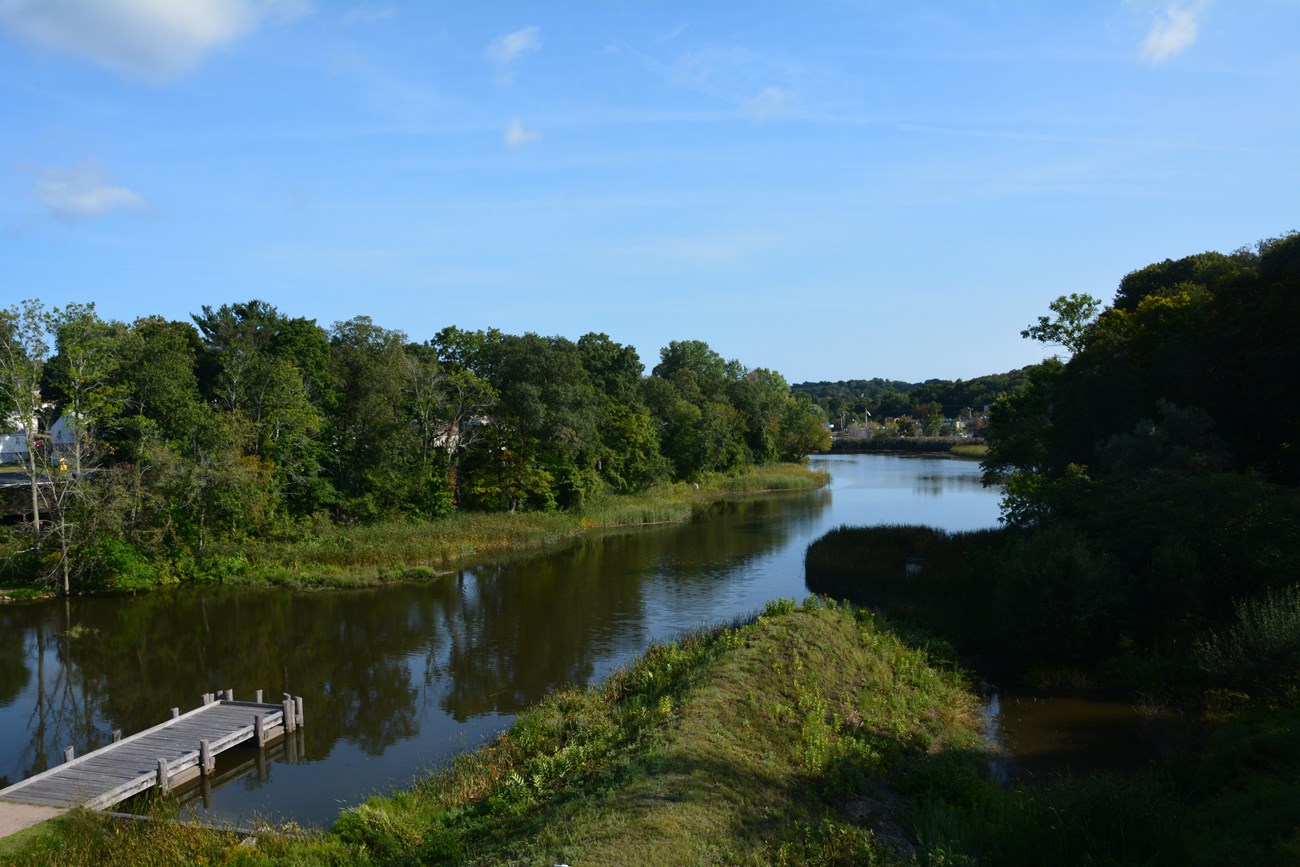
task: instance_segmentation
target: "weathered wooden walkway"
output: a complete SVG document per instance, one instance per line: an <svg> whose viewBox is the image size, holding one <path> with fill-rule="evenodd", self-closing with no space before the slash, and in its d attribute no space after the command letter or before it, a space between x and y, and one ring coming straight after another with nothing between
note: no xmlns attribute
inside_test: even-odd
<svg viewBox="0 0 1300 867"><path fill-rule="evenodd" d="M58 807L82 806L101 811L157 785L164 792L197 777L214 773L216 754L249 741L261 749L303 725L302 699L286 697L282 704L263 703L260 690L255 701L235 701L228 689L223 700L207 693L201 706L182 715L175 707L170 720L74 759L70 746L64 763L0 791L0 801Z"/></svg>

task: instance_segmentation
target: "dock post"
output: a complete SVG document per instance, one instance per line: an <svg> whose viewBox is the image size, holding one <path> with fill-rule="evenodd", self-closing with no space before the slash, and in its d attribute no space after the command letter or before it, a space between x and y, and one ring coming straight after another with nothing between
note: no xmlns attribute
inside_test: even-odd
<svg viewBox="0 0 1300 867"><path fill-rule="evenodd" d="M264 746L265 737L264 714L259 713L254 715L254 738L256 746L260 749Z"/></svg>
<svg viewBox="0 0 1300 867"><path fill-rule="evenodd" d="M255 703L263 703L263 689L259 689L255 691Z"/></svg>
<svg viewBox="0 0 1300 867"><path fill-rule="evenodd" d="M224 690L224 700L229 701L233 701L233 689L228 688Z"/></svg>
<svg viewBox="0 0 1300 867"><path fill-rule="evenodd" d="M284 730L286 734L293 732L296 728L296 715L294 705L292 699L286 698L282 704L282 713Z"/></svg>
<svg viewBox="0 0 1300 867"><path fill-rule="evenodd" d="M167 762L163 757L157 760L158 766L157 776L159 789L163 793L167 793L170 788L170 773Z"/></svg>
<svg viewBox="0 0 1300 867"><path fill-rule="evenodd" d="M294 700L295 708L295 718L296 727L300 727L304 724L303 705L303 700L301 696L297 696Z"/></svg>
<svg viewBox="0 0 1300 867"><path fill-rule="evenodd" d="M206 706L212 702L212 693L204 693L201 697L201 705Z"/></svg>
<svg viewBox="0 0 1300 867"><path fill-rule="evenodd" d="M114 743L119 742L122 737L122 733L121 729L115 729L112 734L112 739Z"/></svg>
<svg viewBox="0 0 1300 867"><path fill-rule="evenodd" d="M200 757L201 773L205 775L211 774L215 767L211 751L210 744L208 739L201 739L200 744Z"/></svg>
<svg viewBox="0 0 1300 867"><path fill-rule="evenodd" d="M173 707L169 710L171 710L171 719L177 719L180 714L179 707Z"/></svg>
<svg viewBox="0 0 1300 867"><path fill-rule="evenodd" d="M66 746L64 753L64 759L65 763L70 762L74 759L75 755L73 746Z"/></svg>

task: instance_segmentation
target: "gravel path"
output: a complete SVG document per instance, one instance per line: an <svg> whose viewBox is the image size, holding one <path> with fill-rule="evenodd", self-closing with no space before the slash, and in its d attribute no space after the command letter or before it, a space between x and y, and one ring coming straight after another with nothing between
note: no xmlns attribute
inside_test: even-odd
<svg viewBox="0 0 1300 867"><path fill-rule="evenodd" d="M62 814L66 811L59 808L4 802L0 802L0 838L6 837L19 831Z"/></svg>

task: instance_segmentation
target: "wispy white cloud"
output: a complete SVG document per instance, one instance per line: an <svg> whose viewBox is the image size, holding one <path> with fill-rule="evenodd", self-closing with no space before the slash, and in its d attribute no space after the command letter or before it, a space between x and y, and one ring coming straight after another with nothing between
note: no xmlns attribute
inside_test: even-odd
<svg viewBox="0 0 1300 867"><path fill-rule="evenodd" d="M197 66L209 52L248 34L267 21L283 21L306 14L311 8L307 0L93 0L0 0L0 28L20 39L101 65L127 76L161 83L182 75Z"/></svg>
<svg viewBox="0 0 1300 867"><path fill-rule="evenodd" d="M63 219L99 217L119 210L144 210L148 204L144 197L135 191L115 182L98 158L91 157L68 167L35 167L30 170L36 175L31 193L53 216Z"/></svg>
<svg viewBox="0 0 1300 867"><path fill-rule="evenodd" d="M517 31L498 36L486 47L486 57L497 69L497 79L503 83L509 83L513 78L513 66L524 55L538 51L543 47L538 26L529 26Z"/></svg>
<svg viewBox="0 0 1300 867"><path fill-rule="evenodd" d="M793 96L792 91L774 86L767 86L762 89L759 94L745 103L745 107L751 118L757 121L765 121L775 119L788 113Z"/></svg>
<svg viewBox="0 0 1300 867"><path fill-rule="evenodd" d="M526 130L520 118L515 118L504 133L504 141L508 147L518 147L539 141L543 138L543 134L537 130Z"/></svg>
<svg viewBox="0 0 1300 867"><path fill-rule="evenodd" d="M1158 64L1183 52L1197 41L1199 20L1204 8L1202 4L1190 5L1172 3L1156 16L1139 49L1138 57L1147 63Z"/></svg>

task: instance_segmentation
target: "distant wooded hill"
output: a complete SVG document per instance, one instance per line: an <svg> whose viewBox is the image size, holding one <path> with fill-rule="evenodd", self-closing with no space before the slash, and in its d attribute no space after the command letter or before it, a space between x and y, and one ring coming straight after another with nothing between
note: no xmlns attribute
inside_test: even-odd
<svg viewBox="0 0 1300 867"><path fill-rule="evenodd" d="M978 410L994 401L999 394L1020 392L1026 382L1028 367L1004 373L987 375L968 380L950 380L932 379L917 383L879 378L830 382L806 382L793 385L792 392L806 394L833 418L845 413L860 415L864 409L872 413L873 417L886 417L923 414L918 408L940 405L944 416L953 417L968 407Z"/></svg>

